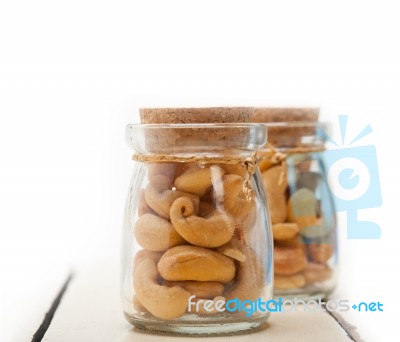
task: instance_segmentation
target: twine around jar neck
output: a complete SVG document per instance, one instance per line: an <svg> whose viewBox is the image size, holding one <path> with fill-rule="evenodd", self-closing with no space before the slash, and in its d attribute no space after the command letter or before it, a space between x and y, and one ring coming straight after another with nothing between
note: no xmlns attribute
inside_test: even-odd
<svg viewBox="0 0 400 342"><path fill-rule="evenodd" d="M286 175L286 160L289 155L294 154L316 152L320 152L325 150L325 146L313 147L298 147L286 149L284 151L280 150L271 144L267 142L265 149L262 151L263 157L259 156L260 152L257 150L252 153L250 157L246 157L233 155L219 156L184 156L155 154L134 154L131 160L148 163L170 163L174 162L191 163L198 163L202 167L208 164L217 164L240 165L246 170L246 175L243 184L243 192L248 202L250 202L252 198L252 188L250 180L252 176L263 159L267 159L274 165L282 165L282 172L278 181L281 185Z"/></svg>
<svg viewBox="0 0 400 342"><path fill-rule="evenodd" d="M182 156L172 155L150 154L146 155L140 154L134 154L131 158L135 161L150 163L169 163L173 162L192 163L198 163L202 167L208 164L217 164L240 165L246 170L246 175L243 184L243 192L248 202L252 201L252 189L250 180L252 176L256 171L258 166L261 162L262 158L258 156L258 151L254 151L250 157L237 156L233 155L219 156Z"/></svg>
<svg viewBox="0 0 400 342"><path fill-rule="evenodd" d="M262 152L263 156L262 159L266 159L270 161L274 165L282 165L282 170L277 184L281 185L283 181L286 176L286 160L289 155L305 153L321 152L327 149L323 146L316 146L300 147L296 147L288 148L284 150L280 149L269 143L268 142Z"/></svg>

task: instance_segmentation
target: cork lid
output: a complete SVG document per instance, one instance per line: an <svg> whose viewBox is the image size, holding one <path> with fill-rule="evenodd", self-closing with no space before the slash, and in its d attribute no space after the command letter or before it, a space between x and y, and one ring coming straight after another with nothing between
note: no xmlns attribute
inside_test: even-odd
<svg viewBox="0 0 400 342"><path fill-rule="evenodd" d="M311 107L305 107L301 108L295 107L282 108L272 107L258 107L253 110L251 121L255 123L266 123L268 130L268 142L277 147L297 147L307 145L312 145L314 140L312 136L315 136L320 112L319 108Z"/></svg>
<svg viewBox="0 0 400 342"><path fill-rule="evenodd" d="M142 124L153 124L160 125L159 129L146 132L146 142L149 149L154 152L172 153L178 151L184 153L183 146L196 146L200 149L204 148L212 143L218 150L225 146L229 149L229 143L236 139L243 141L249 140L250 130L246 127L227 127L222 124L247 123L251 123L252 107L210 107L206 108L143 108L139 109ZM219 127L211 130L200 127L205 124L215 124ZM176 128L167 127L162 125L177 125Z"/></svg>
<svg viewBox="0 0 400 342"><path fill-rule="evenodd" d="M253 110L251 122L263 123L284 122L317 122L319 117L319 108L310 107L300 108L296 108L290 107L286 108L270 107L272 108L264 107L258 107Z"/></svg>
<svg viewBox="0 0 400 342"><path fill-rule="evenodd" d="M253 111L252 107L207 107L202 108L141 108L139 109L141 121L144 124L172 124L185 123L189 124L200 123L247 123L251 122L251 118Z"/></svg>

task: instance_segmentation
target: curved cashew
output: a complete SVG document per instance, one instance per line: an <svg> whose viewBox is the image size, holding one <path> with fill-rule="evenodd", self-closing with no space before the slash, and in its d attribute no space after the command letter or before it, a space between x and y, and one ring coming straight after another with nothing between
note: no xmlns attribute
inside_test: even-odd
<svg viewBox="0 0 400 342"><path fill-rule="evenodd" d="M264 268L262 263L256 254L253 250L243 245L243 252L247 259L244 262L240 262L237 274L237 278L236 281L230 289L226 292L225 297L228 299L232 299L237 298L241 300L255 300L260 297L264 289L265 285L265 275Z"/></svg>
<svg viewBox="0 0 400 342"><path fill-rule="evenodd" d="M228 283L234 278L235 272L235 266L233 260L217 252L204 248L193 246L184 245L171 248L165 252L159 261L157 266L160 274L165 280L178 281L194 280L201 281L215 281L223 283Z"/></svg>
<svg viewBox="0 0 400 342"><path fill-rule="evenodd" d="M199 217L194 215L194 210L192 202L188 197L180 197L171 205L170 213L171 221L176 231L187 241L196 246L212 248L223 245L231 239L234 231L235 226L234 221L231 216L219 211L215 210L212 214L205 218Z"/></svg>
<svg viewBox="0 0 400 342"><path fill-rule="evenodd" d="M193 204L195 213L198 213L199 199L197 196L179 191L171 190L171 183L168 177L161 175L157 175L151 180L150 184L146 187L145 192L145 199L149 206L161 217L169 219L169 214L171 205L176 199L180 197L185 196L190 198Z"/></svg>
<svg viewBox="0 0 400 342"><path fill-rule="evenodd" d="M246 260L246 257L242 250L242 245L237 238L233 237L229 242L217 248L216 251L220 252L220 253L229 257L236 260L243 262Z"/></svg>
<svg viewBox="0 0 400 342"><path fill-rule="evenodd" d="M295 223L278 223L272 225L273 234L273 238L276 240L285 240L290 239L297 236L297 234L299 231L299 226Z"/></svg>
<svg viewBox="0 0 400 342"><path fill-rule="evenodd" d="M275 246L274 249L274 270L275 274L282 275L292 275L301 271L305 268L307 264L307 260L304 249L300 247L296 248L286 248Z"/></svg>
<svg viewBox="0 0 400 342"><path fill-rule="evenodd" d="M175 180L174 185L177 190L197 195L197 196L201 197L205 194L212 184L213 178L217 177L221 178L223 174L223 170L217 166L213 166L205 168L198 167L191 167L178 177Z"/></svg>
<svg viewBox="0 0 400 342"><path fill-rule="evenodd" d="M188 300L191 295L189 292L177 286L173 287L162 286L157 283L158 272L157 271L157 267L154 261L150 259L143 259L137 266L134 271L134 289L137 297L141 304L154 316L163 319L172 319L177 318L185 314L188 304Z"/></svg>
<svg viewBox="0 0 400 342"><path fill-rule="evenodd" d="M208 281L164 281L163 285L170 286L179 286L186 290L197 297L201 298L210 299L221 295L224 289L224 285L218 282Z"/></svg>
<svg viewBox="0 0 400 342"><path fill-rule="evenodd" d="M144 248L151 251L164 251L171 247L185 244L186 242L176 231L170 222L153 214L144 214L136 222L134 231L137 242Z"/></svg>
<svg viewBox="0 0 400 342"><path fill-rule="evenodd" d="M288 185L287 181L287 177L281 178L283 170L281 165L275 166L262 173L263 182L266 195L268 203L272 224L285 222L287 215L286 193L286 189Z"/></svg>
<svg viewBox="0 0 400 342"><path fill-rule="evenodd" d="M229 213L236 219L242 218L251 211L255 204L254 199L253 195L251 201L247 200L243 191L243 187L244 179L237 175L230 174L223 176L223 199L222 204Z"/></svg>

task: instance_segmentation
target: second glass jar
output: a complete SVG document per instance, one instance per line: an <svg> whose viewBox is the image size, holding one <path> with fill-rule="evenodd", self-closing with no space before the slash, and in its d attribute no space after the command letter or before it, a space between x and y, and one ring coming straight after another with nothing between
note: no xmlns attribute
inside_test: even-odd
<svg viewBox="0 0 400 342"><path fill-rule="evenodd" d="M337 263L338 259L337 248L336 219L334 204L328 184L326 171L324 165L324 151L325 133L329 125L319 122L283 122L267 124L271 144L267 144L263 154L264 160L260 166L272 222L274 242L274 293L276 297L286 297L310 300L320 298L325 298L332 292L336 285Z"/></svg>

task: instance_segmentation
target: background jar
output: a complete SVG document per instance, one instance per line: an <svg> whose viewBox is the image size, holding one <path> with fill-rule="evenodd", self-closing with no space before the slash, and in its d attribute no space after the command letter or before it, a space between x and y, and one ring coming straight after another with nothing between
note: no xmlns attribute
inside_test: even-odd
<svg viewBox="0 0 400 342"><path fill-rule="evenodd" d="M261 177L254 164L253 152L265 146L266 132L264 125L250 124L153 124L147 125L128 125L126 132L128 143L135 152L135 164L127 201L122 238L122 269L121 290L123 311L127 320L136 327L154 331L167 331L186 334L210 334L227 333L246 330L260 326L268 317L268 312L224 311L226 301L233 299L255 301L258 297L267 300L272 299L273 259L272 237Z"/></svg>
<svg viewBox="0 0 400 342"><path fill-rule="evenodd" d="M274 294L278 297L293 297L307 299L324 298L332 292L336 285L337 263L338 259L337 248L336 218L333 200L328 185L326 171L324 165L324 143L328 127L326 123L316 122L319 114L314 110L280 110L275 109L272 113L266 110L270 115L263 118L272 121L277 121L277 117L290 119L286 122L270 122L266 124L269 134L269 141L262 155L265 159L260 166L272 222L274 242ZM264 116L258 115L257 122L261 121ZM310 121L296 121L301 119Z"/></svg>

